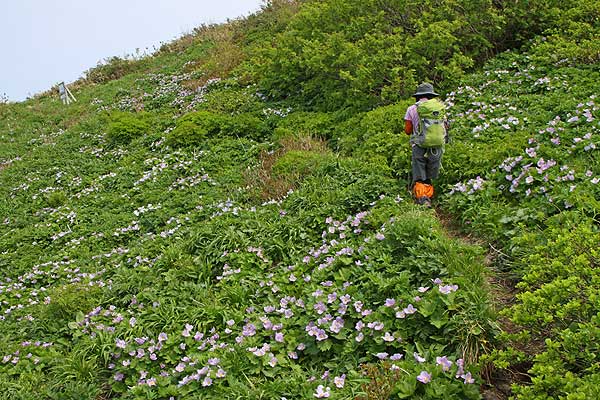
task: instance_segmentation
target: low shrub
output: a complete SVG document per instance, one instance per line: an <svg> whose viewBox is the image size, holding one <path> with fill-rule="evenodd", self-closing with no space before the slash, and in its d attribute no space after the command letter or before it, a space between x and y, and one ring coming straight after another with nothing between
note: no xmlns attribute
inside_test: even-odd
<svg viewBox="0 0 600 400"><path fill-rule="evenodd" d="M108 126L107 133L107 138L110 143L117 145L123 145L128 144L133 140L141 136L149 131L150 127L147 114L143 113L139 114L135 114L123 112L115 112L110 115L111 121Z"/></svg>
<svg viewBox="0 0 600 400"><path fill-rule="evenodd" d="M167 136L167 143L174 147L182 147L197 146L207 139L226 137L243 137L256 139L264 136L266 127L261 119L249 113L241 114L235 116L207 111L199 111L187 114L178 120L176 126Z"/></svg>

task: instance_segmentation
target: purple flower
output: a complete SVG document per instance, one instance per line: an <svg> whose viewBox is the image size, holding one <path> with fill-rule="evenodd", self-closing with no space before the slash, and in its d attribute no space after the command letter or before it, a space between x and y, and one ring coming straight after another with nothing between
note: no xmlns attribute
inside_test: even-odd
<svg viewBox="0 0 600 400"><path fill-rule="evenodd" d="M116 347L118 348L125 349L127 345L126 341L119 339L117 339L116 342Z"/></svg>
<svg viewBox="0 0 600 400"><path fill-rule="evenodd" d="M317 329L316 334L316 338L318 341L322 341L327 339L329 337L323 329Z"/></svg>
<svg viewBox="0 0 600 400"><path fill-rule="evenodd" d="M448 294L457 290L458 290L458 286L456 285L440 285L439 288L440 293L444 294Z"/></svg>
<svg viewBox="0 0 600 400"><path fill-rule="evenodd" d="M213 382L211 378L208 376L206 376L202 382L202 386L205 387L211 386Z"/></svg>
<svg viewBox="0 0 600 400"><path fill-rule="evenodd" d="M426 359L422 357L416 352L414 352L413 355L416 361L420 363L422 363L426 361Z"/></svg>
<svg viewBox="0 0 600 400"><path fill-rule="evenodd" d="M453 364L452 361L448 360L446 356L442 356L444 357L436 357L436 363L442 367L442 371L447 372Z"/></svg>
<svg viewBox="0 0 600 400"><path fill-rule="evenodd" d="M389 354L386 352L382 352L375 354L378 359L383 360L387 358L388 358Z"/></svg>
<svg viewBox="0 0 600 400"><path fill-rule="evenodd" d="M120 372L118 372L114 375L113 379L116 381L120 381L119 382L123 380L124 376L124 374Z"/></svg>
<svg viewBox="0 0 600 400"><path fill-rule="evenodd" d="M380 232L378 232L375 236L376 239L381 241L382 240L386 239L385 238L384 234Z"/></svg>
<svg viewBox="0 0 600 400"><path fill-rule="evenodd" d="M456 374L456 378L459 378L463 373L464 375L464 360L462 359L459 359L455 361L458 367L458 369Z"/></svg>
<svg viewBox="0 0 600 400"><path fill-rule="evenodd" d="M475 382L470 372L465 373L467 374L461 375L462 376L460 377L464 379L464 383L467 384L472 384Z"/></svg>
<svg viewBox="0 0 600 400"><path fill-rule="evenodd" d="M331 323L330 328L330 330L335 333L339 333L343 327L344 325L344 321L342 318L338 317Z"/></svg>
<svg viewBox="0 0 600 400"><path fill-rule="evenodd" d="M208 364L212 366L215 366L219 364L220 363L220 359L215 357L216 358L209 358L208 360Z"/></svg>
<svg viewBox="0 0 600 400"><path fill-rule="evenodd" d="M408 315L413 314L417 312L417 309L411 304L410 304L405 308L404 308L403 312Z"/></svg>
<svg viewBox="0 0 600 400"><path fill-rule="evenodd" d="M393 335L388 332L386 332L384 336L381 338L386 342L393 342L395 339Z"/></svg>
<svg viewBox="0 0 600 400"><path fill-rule="evenodd" d="M394 299L388 298L387 300L386 298L385 305L387 307L392 307L396 304L396 300Z"/></svg>
<svg viewBox="0 0 600 400"><path fill-rule="evenodd" d="M431 380L431 375L425 371L421 371L421 373L417 376L417 380L424 384L426 384L430 382Z"/></svg>
<svg viewBox="0 0 600 400"><path fill-rule="evenodd" d="M343 388L345 384L345 380L346 376L345 374L340 375L342 376L338 376L334 377L334 383L337 388Z"/></svg>
<svg viewBox="0 0 600 400"><path fill-rule="evenodd" d="M167 334L165 332L161 332L158 336L158 340L159 342L163 342L167 340L168 338Z"/></svg>
<svg viewBox="0 0 600 400"><path fill-rule="evenodd" d="M242 335L247 337L250 336L254 336L256 333L256 327L251 323L249 323L244 326L242 331Z"/></svg>
<svg viewBox="0 0 600 400"><path fill-rule="evenodd" d="M278 361L276 357L272 355L269 361L270 362L268 362L271 367L275 367L276 366Z"/></svg>
<svg viewBox="0 0 600 400"><path fill-rule="evenodd" d="M319 385L317 388L315 394L314 392L314 397L319 398L329 398L330 396L330 388L328 387L324 387L323 385Z"/></svg>
<svg viewBox="0 0 600 400"><path fill-rule="evenodd" d="M327 310L327 306L322 302L319 302L314 305L315 312L316 310L318 314L322 314Z"/></svg>
<svg viewBox="0 0 600 400"><path fill-rule="evenodd" d="M391 361L395 361L399 360L403 358L403 355L399 353L394 353L396 354L393 354L390 358Z"/></svg>
<svg viewBox="0 0 600 400"><path fill-rule="evenodd" d="M279 332L278 331L275 335L275 341L280 342L278 343L282 343L284 341L284 337L283 333Z"/></svg>

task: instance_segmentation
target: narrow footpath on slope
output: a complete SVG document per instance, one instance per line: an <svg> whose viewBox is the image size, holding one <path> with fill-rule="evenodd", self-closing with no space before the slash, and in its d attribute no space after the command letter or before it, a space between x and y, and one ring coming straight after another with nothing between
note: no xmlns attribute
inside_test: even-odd
<svg viewBox="0 0 600 400"><path fill-rule="evenodd" d="M510 320L500 314L501 310L511 307L514 303L517 292L514 280L499 268L502 263L507 261L509 257L489 242L481 238L465 232L460 226L454 217L437 206L434 211L436 217L440 222L448 236L467 244L480 247L486 251L484 261L487 272L486 278L490 292L490 297L493 308L497 316L497 322L502 332L514 333L516 329ZM507 400L512 394L511 384L530 381L526 372L530 366L524 365L517 370L500 370L491 365L482 369L482 378L484 382L481 391L484 400Z"/></svg>

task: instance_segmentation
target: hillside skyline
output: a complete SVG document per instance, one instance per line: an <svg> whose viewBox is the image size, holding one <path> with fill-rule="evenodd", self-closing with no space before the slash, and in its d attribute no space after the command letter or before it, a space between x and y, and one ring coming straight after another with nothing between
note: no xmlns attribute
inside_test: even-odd
<svg viewBox="0 0 600 400"><path fill-rule="evenodd" d="M248 15L260 9L261 0L229 0L217 3L204 1L178 0L169 3L156 0L119 2L112 0L100 3L83 3L72 0L57 0L51 4L37 0L25 0L20 2L10 2L4 5L0 27L0 33L5 39L0 44L0 52L6 61L0 67L0 96L5 97L10 101L21 101L36 94L47 90L61 81L72 82L103 60L115 56L140 55L153 52L163 43L168 42L203 24L218 23Z"/></svg>

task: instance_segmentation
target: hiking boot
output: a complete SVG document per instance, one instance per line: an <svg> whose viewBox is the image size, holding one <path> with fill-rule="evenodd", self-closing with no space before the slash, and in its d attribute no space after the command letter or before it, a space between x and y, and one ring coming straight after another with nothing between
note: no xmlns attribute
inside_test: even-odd
<svg viewBox="0 0 600 400"><path fill-rule="evenodd" d="M427 207L431 207L431 200L429 197L425 196L422 196L416 199L416 203L419 205L422 205Z"/></svg>

